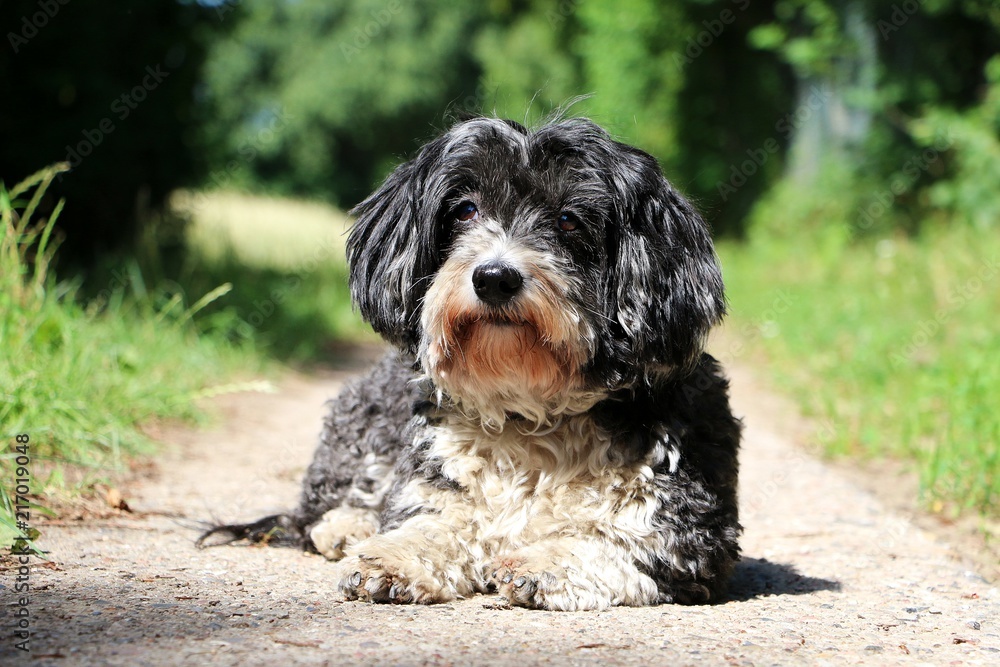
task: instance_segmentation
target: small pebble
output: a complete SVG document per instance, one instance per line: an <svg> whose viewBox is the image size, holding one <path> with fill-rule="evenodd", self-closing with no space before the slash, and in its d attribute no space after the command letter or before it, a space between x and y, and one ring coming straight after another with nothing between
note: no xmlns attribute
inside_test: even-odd
<svg viewBox="0 0 1000 667"><path fill-rule="evenodd" d="M973 620L969 620L965 625L970 628L976 630L980 630L981 628L981 624L977 621Z"/></svg>

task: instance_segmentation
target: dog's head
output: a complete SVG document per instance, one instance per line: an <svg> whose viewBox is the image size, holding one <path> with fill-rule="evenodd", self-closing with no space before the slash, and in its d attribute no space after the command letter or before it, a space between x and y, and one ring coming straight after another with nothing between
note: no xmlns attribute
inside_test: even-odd
<svg viewBox="0 0 1000 667"><path fill-rule="evenodd" d="M513 412L539 419L652 376L687 371L700 355L707 332L724 314L723 282L706 223L664 178L654 157L613 140L599 127L584 119L561 120L531 131L512 121L478 118L459 123L424 147L414 159L398 167L376 192L354 209L357 222L348 241L351 293L362 315L386 340L417 354L424 371L453 401L493 417Z"/></svg>

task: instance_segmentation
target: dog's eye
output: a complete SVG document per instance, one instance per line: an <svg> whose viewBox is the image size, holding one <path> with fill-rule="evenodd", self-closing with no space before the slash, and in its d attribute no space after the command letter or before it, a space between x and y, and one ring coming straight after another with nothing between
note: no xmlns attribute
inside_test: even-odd
<svg viewBox="0 0 1000 667"><path fill-rule="evenodd" d="M454 212L454 215L456 219L463 222L473 221L479 218L479 212L477 206L473 203L469 201L464 201L457 206Z"/></svg>
<svg viewBox="0 0 1000 667"><path fill-rule="evenodd" d="M557 223L560 230L566 232L568 232L576 230L579 224L579 220L575 214L565 211L559 215Z"/></svg>

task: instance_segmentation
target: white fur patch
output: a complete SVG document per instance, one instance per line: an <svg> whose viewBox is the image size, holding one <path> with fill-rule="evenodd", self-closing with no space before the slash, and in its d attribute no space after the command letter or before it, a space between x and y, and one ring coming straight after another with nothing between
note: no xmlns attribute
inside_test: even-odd
<svg viewBox="0 0 1000 667"><path fill-rule="evenodd" d="M494 573L511 572L510 580L532 582L508 595L513 603L560 610L601 609L614 605L643 605L657 602L656 583L635 565L664 550L664 538L652 525L656 504L651 460L622 466L611 451L611 441L588 416L567 417L545 434L526 433L518 422L508 422L500 433L486 433L476 421L455 414L435 428L429 455L442 461L442 473L462 487L460 491L438 489L417 479L402 490L404 503L432 510L405 521L400 527L346 549L355 559L343 565L348 570L358 563L374 563L390 580L414 583L406 594L421 601L442 601L486 589ZM530 599L519 599L518 594L530 590Z"/></svg>
<svg viewBox="0 0 1000 667"><path fill-rule="evenodd" d="M311 528L310 537L318 552L330 560L338 560L344 557L346 548L371 536L377 531L379 525L378 512L368 509L341 506L325 513L320 521Z"/></svg>

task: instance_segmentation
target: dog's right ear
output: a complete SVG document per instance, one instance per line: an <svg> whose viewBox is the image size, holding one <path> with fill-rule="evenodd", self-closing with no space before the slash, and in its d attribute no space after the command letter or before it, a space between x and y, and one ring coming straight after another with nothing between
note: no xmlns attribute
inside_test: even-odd
<svg viewBox="0 0 1000 667"><path fill-rule="evenodd" d="M350 270L349 282L352 299L364 319L389 342L408 350L415 351L419 338L419 307L433 273L438 269L440 262L437 222L437 193L428 193L436 167L439 163L444 144L440 139L425 146L414 159L396 168L376 191L350 212L357 219L347 241L347 253Z"/></svg>

